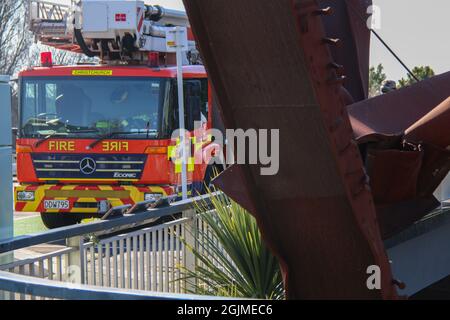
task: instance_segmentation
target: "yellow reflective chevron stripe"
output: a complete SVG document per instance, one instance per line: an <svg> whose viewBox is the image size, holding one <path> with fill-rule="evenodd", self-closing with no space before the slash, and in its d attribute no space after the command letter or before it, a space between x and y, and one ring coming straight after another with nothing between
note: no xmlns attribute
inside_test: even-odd
<svg viewBox="0 0 450 320"><path fill-rule="evenodd" d="M168 147L168 160L172 159L174 163L175 169L175 173L178 174L182 172L182 159L179 159L177 152L180 145L180 140L178 137L176 145ZM191 145L194 147L194 153L202 149L204 144L212 140L212 135L208 135L205 141L204 139L198 141L196 136L190 138ZM195 154L189 157L187 167L188 172L195 172Z"/></svg>
<svg viewBox="0 0 450 320"><path fill-rule="evenodd" d="M129 191L130 194L130 198L135 202L140 202L144 200L144 193L140 192L136 187L125 187L125 190Z"/></svg>
<svg viewBox="0 0 450 320"><path fill-rule="evenodd" d="M98 185L98 188L102 191L111 191L114 189L110 186L102 185Z"/></svg>
<svg viewBox="0 0 450 320"><path fill-rule="evenodd" d="M187 169L188 172L194 172L195 170L195 159L194 157L190 157L188 160ZM182 173L182 159L178 159L174 161L175 163L175 173L177 174Z"/></svg>
<svg viewBox="0 0 450 320"><path fill-rule="evenodd" d="M196 158L192 157L188 159L188 172L194 172L195 168L195 159Z"/></svg>
<svg viewBox="0 0 450 320"><path fill-rule="evenodd" d="M168 146L167 151L168 149L168 160L172 159L176 157L176 153L177 147L176 145L174 146Z"/></svg>
<svg viewBox="0 0 450 320"><path fill-rule="evenodd" d="M175 174L182 173L182 159L178 159L174 161L175 167L175 173L177 173Z"/></svg>
<svg viewBox="0 0 450 320"><path fill-rule="evenodd" d="M44 198L45 194L45 189L41 188L37 188L37 190L35 190L35 200L30 202L27 202L23 209L23 212L36 212L40 203L41 203Z"/></svg>
<svg viewBox="0 0 450 320"><path fill-rule="evenodd" d="M61 190L73 190L78 186L74 185L66 185L62 187Z"/></svg>
<svg viewBox="0 0 450 320"><path fill-rule="evenodd" d="M193 139L191 140L194 147L194 152L195 152L199 151L202 147L203 145L203 141L200 141L198 142L196 137L195 136L191 138Z"/></svg>
<svg viewBox="0 0 450 320"><path fill-rule="evenodd" d="M55 188L55 185L42 185L35 187L27 185L17 185L14 192L16 207L16 211L25 212L36 212L43 211L51 213L65 212L68 213L98 213L98 206L85 208L83 207L72 207L73 203L97 203L102 199L106 199L113 206L121 206L125 204L133 204L144 200L145 193L156 193L167 196L171 188L159 186L149 186L139 187L130 185L117 187L109 185L97 185L97 190L88 187L77 185L65 185ZM48 209L43 209L43 201L48 200L68 200L72 203L70 210ZM26 190L33 191L35 195L35 201L17 201L17 192ZM91 190L91 192L85 192Z"/></svg>

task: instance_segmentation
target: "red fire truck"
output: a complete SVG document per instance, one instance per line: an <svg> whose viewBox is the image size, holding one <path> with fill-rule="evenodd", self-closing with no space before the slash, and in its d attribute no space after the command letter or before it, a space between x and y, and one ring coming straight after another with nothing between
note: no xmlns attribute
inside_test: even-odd
<svg viewBox="0 0 450 320"><path fill-rule="evenodd" d="M87 217L98 217L107 212L111 207L153 200L169 195L179 194L181 187L182 160L177 155L180 147L179 140L173 138L172 133L179 128L177 85L177 67L170 64L171 57L169 53L143 50L128 44L130 33L107 40L92 36L80 38L80 34L71 38L72 43L68 46L66 35L55 38L58 23L64 23L66 30L71 11L66 7L66 17L40 19L39 32L40 39L51 45L102 57L102 63L97 65L53 66L49 54L42 54L44 66L32 68L19 73L20 93L20 116L17 145L17 171L18 185L15 189L15 211L40 212L44 223L49 229L77 223ZM187 64L183 66L185 117L185 125L191 150L187 165L187 177L190 194L201 192L204 184L210 179L213 168L212 161L218 145L212 142L207 130L213 126L212 96L204 66ZM145 11L145 17L163 15L163 8L146 7L139 1L114 1L125 4L125 8L109 8L106 1L91 1L95 8L105 4L109 15L117 16L120 11L120 19L126 19L127 9L130 4ZM146 22L161 33L164 25L160 17ZM47 2L34 1L41 13L41 6L50 6ZM79 8L86 19L89 15L87 7ZM181 18L181 13L170 14L166 13L167 17ZM36 9L32 21L36 25ZM203 159L200 164L195 158ZM51 23L51 29L44 27ZM119 51L113 51L116 45Z"/></svg>

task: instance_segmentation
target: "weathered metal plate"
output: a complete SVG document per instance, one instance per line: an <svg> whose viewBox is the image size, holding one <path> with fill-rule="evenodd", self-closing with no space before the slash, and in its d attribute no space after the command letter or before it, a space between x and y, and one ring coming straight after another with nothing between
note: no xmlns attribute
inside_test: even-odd
<svg viewBox="0 0 450 320"><path fill-rule="evenodd" d="M448 124L450 113L450 88L448 84L450 80L450 72L423 81L399 90L348 106L355 137L360 145L373 144L379 149L384 149L385 156L381 157L380 150L377 157L373 157L368 150L367 160L372 189L375 194L375 200L383 236L390 236L407 227L440 205L432 195L450 170L450 152L446 150L450 142L450 133ZM406 159L404 155L412 152L404 148L405 143L415 145L420 151L414 151L422 160ZM380 144L399 139L398 145L387 148ZM388 190L383 200L379 195L379 191ZM404 190L410 190L409 195L405 196ZM379 183L384 180L384 187Z"/></svg>
<svg viewBox="0 0 450 320"><path fill-rule="evenodd" d="M329 67L333 61L328 45L317 1L265 0L185 0L185 5L206 66L221 106L226 128L280 129L280 170L276 176L260 176L259 166L243 166L234 180L227 177L228 184L221 184L231 197L242 201L242 195L235 194L245 192L265 238L271 249L280 259L288 295L290 299L310 298L394 298L396 294L392 284L390 268L380 235L374 206L357 146L352 140L353 133L342 96L342 87L334 68ZM381 290L369 290L366 283L368 277L367 268L374 264L381 268Z"/></svg>
<svg viewBox="0 0 450 320"><path fill-rule="evenodd" d="M450 96L450 72L419 82L409 87L405 88L348 106L348 110L356 137L359 141L366 140L373 134L403 134L410 127L435 108ZM438 130L443 130L447 127L442 127Z"/></svg>
<svg viewBox="0 0 450 320"><path fill-rule="evenodd" d="M367 100L368 90L370 46L370 31L367 27L368 22L368 18L366 14L367 9L371 4L372 0L348 0L344 1L328 0L320 0L319 3L322 8L328 7L332 8L333 13L328 16L323 16L323 20L326 32L329 37L340 39L339 45L330 49L335 62L343 66L346 79L344 86L349 92L355 101Z"/></svg>

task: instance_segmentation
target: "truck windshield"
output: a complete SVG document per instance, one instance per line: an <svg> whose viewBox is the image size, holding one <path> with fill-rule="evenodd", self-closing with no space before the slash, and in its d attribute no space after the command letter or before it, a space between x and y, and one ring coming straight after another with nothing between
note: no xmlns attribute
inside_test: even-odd
<svg viewBox="0 0 450 320"><path fill-rule="evenodd" d="M51 136L60 137L89 138L97 138L114 133L115 138L125 137L130 138L154 139L161 138L163 117L163 113L170 103L171 81L167 79L153 78L88 77L84 78L46 77L30 77L22 79L21 88L20 117L21 128L20 133L21 137L36 138L43 138Z"/></svg>

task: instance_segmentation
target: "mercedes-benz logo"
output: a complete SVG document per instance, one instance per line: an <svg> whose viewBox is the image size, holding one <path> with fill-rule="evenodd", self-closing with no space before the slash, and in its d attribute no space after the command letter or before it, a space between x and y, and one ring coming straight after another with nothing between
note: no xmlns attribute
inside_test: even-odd
<svg viewBox="0 0 450 320"><path fill-rule="evenodd" d="M96 168L96 163L94 159L87 157L88 158L83 158L80 162L80 170L83 174L88 175L89 175L95 172Z"/></svg>

